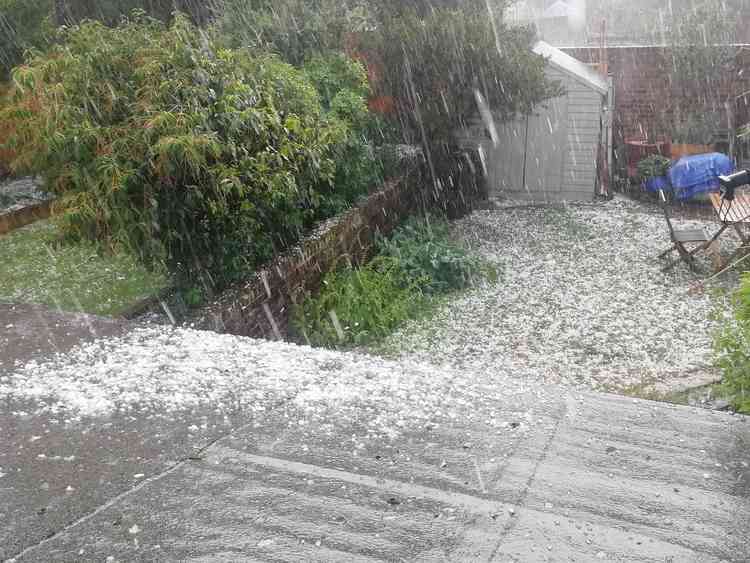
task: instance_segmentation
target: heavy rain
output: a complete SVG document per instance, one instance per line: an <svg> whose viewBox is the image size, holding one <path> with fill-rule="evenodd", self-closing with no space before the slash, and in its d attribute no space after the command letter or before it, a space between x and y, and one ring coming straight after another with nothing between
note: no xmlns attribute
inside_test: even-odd
<svg viewBox="0 0 750 563"><path fill-rule="evenodd" d="M571 562L575 561L750 562L750 73L750 0L0 0L0 562L267 561Z"/></svg>

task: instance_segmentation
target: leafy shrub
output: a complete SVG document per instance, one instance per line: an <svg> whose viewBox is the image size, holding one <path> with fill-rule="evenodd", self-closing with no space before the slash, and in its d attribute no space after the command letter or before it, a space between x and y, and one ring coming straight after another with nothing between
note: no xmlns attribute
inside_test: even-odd
<svg viewBox="0 0 750 563"><path fill-rule="evenodd" d="M350 0L223 0L222 13L216 24L218 35L232 47L250 46L270 51L279 55L286 61L297 66L304 64L311 56L342 51L349 32L366 27L367 11L361 2Z"/></svg>
<svg viewBox="0 0 750 563"><path fill-rule="evenodd" d="M638 175L643 180L651 178L666 176L671 165L671 160L661 155L650 155L638 163L637 168Z"/></svg>
<svg viewBox="0 0 750 563"><path fill-rule="evenodd" d="M462 247L449 238L447 223L437 220L427 219L412 219L396 230L390 239L383 238L379 243L380 253L394 260L397 265L402 286L417 284L425 293L432 294L462 289L470 285L473 279L478 278L482 273L482 264L476 257L472 256Z"/></svg>
<svg viewBox="0 0 750 563"><path fill-rule="evenodd" d="M197 22L207 22L218 2L194 2L190 0L6 0L0 0L0 73L3 79L8 77L12 69L23 62L24 52L30 49L44 50L48 48L54 39L54 25L58 23L74 24L86 19L95 19L109 25L116 25L124 15L130 14L134 9L142 9L150 15L165 21L169 21L176 9L188 14Z"/></svg>
<svg viewBox="0 0 750 563"><path fill-rule="evenodd" d="M318 346L361 345L386 336L401 323L412 315L422 302L422 295L417 284L404 285L402 273L395 260L382 257L359 269L347 269L330 273L325 277L322 290L317 297L306 299L302 305L296 308L293 324L294 328L312 344Z"/></svg>
<svg viewBox="0 0 750 563"><path fill-rule="evenodd" d="M319 94L303 72L269 55L253 55L246 50L219 49L181 16L170 27L140 14L113 29L91 21L65 31L65 44L54 48L48 56L36 56L15 73L17 104L2 114L18 128L10 143L20 151L14 166L43 174L50 190L59 195L60 224L70 237L91 238L132 249L147 265L161 260L181 278L203 278L204 273L219 286L235 280L288 245L321 216L324 200L334 195L335 157L351 140L349 122L323 111ZM26 109L31 100L39 110Z"/></svg>
<svg viewBox="0 0 750 563"><path fill-rule="evenodd" d="M94 19L108 25L117 25L123 16L131 14L133 10L141 10L150 16L165 22L171 21L175 11L187 15L197 24L207 23L219 6L220 1L214 0L203 0L199 2L192 0L55 0L60 13L56 14L57 18L67 25L74 25L86 19Z"/></svg>
<svg viewBox="0 0 750 563"><path fill-rule="evenodd" d="M2 139L9 139L13 134L12 122L4 121L0 123L0 179L9 175L11 171L11 164L16 157L15 153L8 147L2 144ZM12 101L9 99L8 88L0 85L0 114Z"/></svg>
<svg viewBox="0 0 750 563"><path fill-rule="evenodd" d="M210 0L203 2L196 2L192 0L0 0L0 72L3 78L7 78L14 67L23 62L24 52L30 49L46 50L54 40L54 27L59 24L74 25L88 19L100 21L106 25L117 25L123 17L129 15L135 10L141 10L150 16L166 22L171 21L176 12L187 14L197 24L207 24L222 4L221 0Z"/></svg>
<svg viewBox="0 0 750 563"><path fill-rule="evenodd" d="M364 101L370 94L370 88L366 71L362 64L341 53L332 53L327 55L314 55L306 61L302 68L319 93L325 110L332 111L339 117L356 123L368 119L368 112Z"/></svg>
<svg viewBox="0 0 750 563"><path fill-rule="evenodd" d="M344 36L356 11L344 1L288 0L271 2L263 0L230 0L224 4L224 15L217 24L220 38L234 45L247 45L277 53L285 60L300 67L316 88L320 96L324 112L333 124L339 124L342 140L335 148L333 158L336 163L336 171L332 182L336 189L321 202L321 216L329 216L337 214L381 182L384 174L382 162L374 156L374 147L380 125L367 106L367 99L371 94L366 70L361 63L342 53L345 41Z"/></svg>
<svg viewBox="0 0 750 563"><path fill-rule="evenodd" d="M548 81L544 74L545 60L531 51L536 36L531 28L512 26L503 21L501 8L494 14L489 14L486 2L469 2L463 3L443 2L447 7L416 2L401 5L393 0L378 10L379 22L375 29L363 35L362 43L366 50L374 52L384 69L377 93L395 99L398 117L407 126L405 132L410 143L415 140L433 150L453 140L453 133L477 114L477 91L481 94L493 111L501 118L529 111L537 104L561 93L560 85Z"/></svg>
<svg viewBox="0 0 750 563"><path fill-rule="evenodd" d="M490 16L485 0L226 0L216 27L220 36L232 46L250 45L280 54L284 60L298 66L305 64L311 57L344 50L355 51L373 63L377 82L377 95L397 101L399 124L408 124L406 141L434 142L435 146L451 140L451 133L476 113L476 91L480 91L494 110L503 116L530 110L536 104L560 93L560 88L544 79L544 60L530 51L536 36L531 28L510 26L502 19L506 2L497 3L495 13ZM420 121L426 136L421 136Z"/></svg>
<svg viewBox="0 0 750 563"><path fill-rule="evenodd" d="M320 96L324 112L331 124L337 125L341 130L341 141L334 149L333 156L336 166L333 182L335 189L322 203L321 213L326 216L336 215L374 187L381 184L384 175L383 164L374 154L374 131L378 125L375 117L369 112L366 102L370 89L366 72L362 64L341 53L313 56L301 69L315 86Z"/></svg>
<svg viewBox="0 0 750 563"><path fill-rule="evenodd" d="M718 367L724 372L723 385L730 396L734 397L733 406L740 412L750 413L750 272L743 276L741 287L736 296L735 305L735 318L723 328L715 343L715 349Z"/></svg>
<svg viewBox="0 0 750 563"><path fill-rule="evenodd" d="M744 320L731 328L726 328L717 339L716 348L719 356L718 365L724 375L723 386L727 392L733 399L733 407L739 412L750 413L750 322Z"/></svg>
<svg viewBox="0 0 750 563"><path fill-rule="evenodd" d="M48 45L52 30L50 17L52 13L53 0L0 0L0 79L5 80L13 68L22 62L24 53L27 49L43 49Z"/></svg>
<svg viewBox="0 0 750 563"><path fill-rule="evenodd" d="M344 270L330 273L325 277L322 290L318 296L308 298L295 309L292 324L298 333L305 336L311 344L323 346L362 345L387 336L404 321L420 312L428 303L427 298L436 294L464 288L480 276L496 277L495 271L485 267L457 243L450 241L446 222L427 219L410 219L389 238L380 240L378 245L380 253L373 261L359 269L348 268Z"/></svg>

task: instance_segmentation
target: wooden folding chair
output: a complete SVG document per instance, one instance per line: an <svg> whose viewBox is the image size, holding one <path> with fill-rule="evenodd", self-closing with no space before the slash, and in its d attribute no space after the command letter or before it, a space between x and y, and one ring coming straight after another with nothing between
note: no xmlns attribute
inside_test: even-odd
<svg viewBox="0 0 750 563"><path fill-rule="evenodd" d="M681 262L685 262L692 271L697 273L698 269L695 255L699 252L706 249L711 244L712 238L706 234L705 229L675 229L672 223L669 203L663 190L659 190L660 203L669 229L670 237L672 243L671 247L659 255L659 259L667 259L671 253L676 251L680 257L668 263L661 271L665 272L669 271ZM697 244L698 246L690 249L685 245Z"/></svg>

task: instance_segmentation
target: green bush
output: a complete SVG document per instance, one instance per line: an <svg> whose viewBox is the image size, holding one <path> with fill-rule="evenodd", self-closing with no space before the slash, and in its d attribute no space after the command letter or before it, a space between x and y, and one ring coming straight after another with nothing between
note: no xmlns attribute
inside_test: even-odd
<svg viewBox="0 0 750 563"><path fill-rule="evenodd" d="M723 328L715 342L715 348L718 366L723 372L723 385L728 394L733 397L733 407L740 412L750 413L750 272L743 276L741 287L735 298L735 318Z"/></svg>
<svg viewBox="0 0 750 563"><path fill-rule="evenodd" d="M441 293L462 289L470 285L472 281L482 275L483 268L481 262L464 248L450 239L446 222L428 218L422 219L411 219L393 233L391 239L384 238L379 241L380 253L396 262L402 286L417 284L424 292L430 294Z"/></svg>
<svg viewBox="0 0 750 563"><path fill-rule="evenodd" d="M723 386L729 396L733 398L733 407L739 412L750 413L750 322L743 321L730 328L725 328L717 340L716 348L718 353L718 366L724 373Z"/></svg>
<svg viewBox="0 0 750 563"><path fill-rule="evenodd" d="M666 176L671 165L671 161L670 159L660 155L651 155L638 162L637 169L638 175L643 181L652 178Z"/></svg>
<svg viewBox="0 0 750 563"><path fill-rule="evenodd" d="M235 280L293 242L326 212L327 202L341 197L335 193L336 162L352 143L352 120L333 102L344 98L360 111L365 102L352 96L361 90L342 89L331 98L330 109L324 111L320 96L306 74L270 55L254 55L246 50L219 49L181 16L170 27L140 14L113 29L91 21L65 31L64 42L48 55L35 57L15 73L18 104L1 115L18 126L11 143L19 152L14 166L42 174L59 201L61 227L68 236L101 240L111 246L125 245L148 264L161 260L182 279L210 278L219 287ZM29 99L34 101L38 111L27 111Z"/></svg>
<svg viewBox="0 0 750 563"><path fill-rule="evenodd" d="M369 111L366 102L370 89L366 72L362 64L340 53L334 53L327 55L315 55L301 69L315 86L320 95L324 113L331 124L338 124L342 131L341 141L334 151L333 159L337 165L333 180L335 191L322 202L322 215L331 216L340 212L374 187L382 184L384 172L382 161L375 156L374 146L378 121Z"/></svg>
<svg viewBox="0 0 750 563"><path fill-rule="evenodd" d="M7 78L13 68L23 62L24 52L30 49L45 50L50 46L54 38L54 26L61 23L73 25L87 19L97 20L107 25L117 25L123 16L137 9L163 21L170 21L177 10L189 15L197 23L207 23L221 2L217 1L195 2L191 0L0 0L0 72L3 78Z"/></svg>
<svg viewBox="0 0 750 563"><path fill-rule="evenodd" d="M53 4L51 0L0 0L0 79L4 80L8 78L12 69L23 61L24 52L30 49L43 49L47 47L52 34L51 16Z"/></svg>
<svg viewBox="0 0 750 563"><path fill-rule="evenodd" d="M343 51L347 33L366 27L367 11L362 2L354 0L223 0L221 12L215 26L220 39L232 47L249 46L266 50L278 54L286 61L297 66L304 64L311 56Z"/></svg>
<svg viewBox="0 0 750 563"><path fill-rule="evenodd" d="M422 302L422 295L417 284L404 285L402 273L393 259L380 257L360 269L346 269L330 273L325 277L322 290L317 297L306 299L303 304L296 308L292 326L313 345L330 347L365 344L387 335L416 311Z"/></svg>
<svg viewBox="0 0 750 563"><path fill-rule="evenodd" d="M59 11L56 15L61 22L67 25L74 25L88 19L96 20L108 25L117 25L123 16L131 14L133 10L142 10L150 16L165 22L170 21L176 11L187 15L196 23L207 23L211 18L215 10L220 7L221 0L202 0L198 2L191 0L56 0Z"/></svg>
<svg viewBox="0 0 750 563"><path fill-rule="evenodd" d="M510 26L503 19L505 0L495 4L496 9L490 17L485 0L226 0L216 27L219 36L233 46L249 45L278 53L286 61L298 66L304 65L311 57L343 51L347 46L363 54L379 69L376 94L394 99L407 141L429 142L436 146L452 140L452 132L477 113L476 91L481 92L495 112L502 116L528 111L536 104L560 93L560 88L544 79L544 60L531 52L536 36L531 28Z"/></svg>
<svg viewBox="0 0 750 563"><path fill-rule="evenodd" d="M365 100L371 94L366 70L361 63L350 58L342 53L332 53L327 55L314 55L306 61L302 68L319 93L325 110L331 111L339 117L355 123L361 123L369 118Z"/></svg>
<svg viewBox="0 0 750 563"><path fill-rule="evenodd" d="M384 69L382 82L378 85L377 93L395 99L398 116L405 125L406 138L433 150L452 142L454 132L477 115L477 92L481 94L500 120L530 111L535 105L562 93L559 84L547 81L544 74L545 60L532 52L535 35L531 28L512 26L503 21L501 8L490 17L486 2L467 2L454 9L453 2L444 2L448 7L424 7L418 2L395 9L394 2L390 2L378 11L379 22L375 29L363 35L362 44L377 55Z"/></svg>
<svg viewBox="0 0 750 563"><path fill-rule="evenodd" d="M380 253L372 262L359 269L350 268L328 274L324 279L323 288L318 296L306 299L293 313L292 327L312 344L330 347L365 344L387 336L405 320L416 315L428 305L430 296L464 288L481 276L497 277L493 269L484 267L481 262L448 237L448 225L440 220L410 219L396 230L391 238L380 240L378 245Z"/></svg>
<svg viewBox="0 0 750 563"><path fill-rule="evenodd" d="M264 0L228 0L224 5L224 11L216 26L217 35L220 40L235 46L245 45L279 54L284 60L298 66L312 82L320 95L324 112L333 124L338 123L342 129L342 141L335 149L333 158L337 164L333 182L336 190L322 201L321 216L329 216L337 214L382 181L384 173L382 161L374 156L374 145L383 140L379 134L383 127L368 109L367 98L372 94L364 65L342 53L347 31L353 27L358 12L352 2L299 0L270 1Z"/></svg>

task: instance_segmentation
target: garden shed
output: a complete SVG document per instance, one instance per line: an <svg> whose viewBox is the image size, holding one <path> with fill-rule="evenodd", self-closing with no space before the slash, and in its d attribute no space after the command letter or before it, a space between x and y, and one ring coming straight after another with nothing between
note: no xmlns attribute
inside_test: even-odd
<svg viewBox="0 0 750 563"><path fill-rule="evenodd" d="M579 201L593 199L595 194L605 192L610 165L611 117L608 110L610 94L609 82L591 67L543 41L534 46L534 52L547 58L546 76L553 80L559 81L564 88L565 94L549 101L535 109L534 113L503 123L496 123L496 134L493 142L484 122L479 123L480 130L472 128L465 133L464 141L470 141L481 146L487 170L490 195L544 202Z"/></svg>

